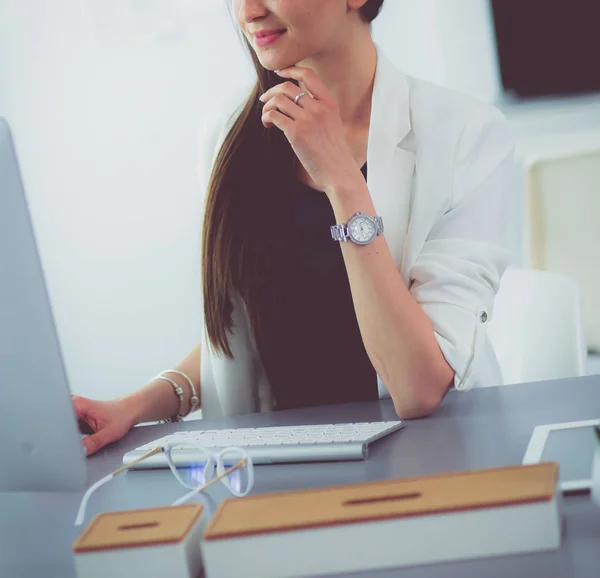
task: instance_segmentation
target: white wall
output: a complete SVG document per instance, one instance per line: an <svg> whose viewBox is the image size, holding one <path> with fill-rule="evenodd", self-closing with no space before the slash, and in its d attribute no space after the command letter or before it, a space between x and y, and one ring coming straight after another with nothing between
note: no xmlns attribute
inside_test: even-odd
<svg viewBox="0 0 600 578"><path fill-rule="evenodd" d="M199 341L199 197L195 177L198 136L204 110L212 110L222 94L228 94L248 80L249 67L222 0L0 0L0 112L12 125L59 333L74 392L106 399L140 386L159 371L177 363Z"/></svg>
<svg viewBox="0 0 600 578"><path fill-rule="evenodd" d="M463 92L488 101L495 101L501 94L501 85L497 62L495 36L489 0L387 0L380 16L373 24L374 36L395 64L408 74Z"/></svg>

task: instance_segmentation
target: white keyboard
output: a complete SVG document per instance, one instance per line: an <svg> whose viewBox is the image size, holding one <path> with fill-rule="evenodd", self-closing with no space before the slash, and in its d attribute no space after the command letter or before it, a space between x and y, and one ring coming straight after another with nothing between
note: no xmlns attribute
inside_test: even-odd
<svg viewBox="0 0 600 578"><path fill-rule="evenodd" d="M244 449L257 464L297 462L359 460L368 458L368 444L402 428L404 424L400 421L377 422L271 427L247 428L177 432L158 439L137 448L124 455L122 464L127 465L153 448L171 442L180 442L185 445L200 446L215 452L225 447L239 447ZM162 468L168 467L163 453L159 453L133 467L140 469ZM180 456L177 461L179 466L185 466L185 456ZM193 463L194 457L190 454L188 462Z"/></svg>

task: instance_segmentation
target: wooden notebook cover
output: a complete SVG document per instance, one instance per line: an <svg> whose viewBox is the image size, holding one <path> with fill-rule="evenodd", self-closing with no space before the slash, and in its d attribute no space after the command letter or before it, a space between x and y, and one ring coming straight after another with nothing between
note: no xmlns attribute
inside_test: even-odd
<svg viewBox="0 0 600 578"><path fill-rule="evenodd" d="M303 490L233 499L223 501L205 531L205 540L212 540L380 520L420 516L546 501L553 499L558 476L558 464L552 462L539 464L443 474L425 477L357 484L320 489Z"/></svg>
<svg viewBox="0 0 600 578"><path fill-rule="evenodd" d="M197 503L188 505L107 513L96 516L76 541L73 546L73 552L78 553L121 549L166 544L178 543L182 541L197 521L202 512L202 506Z"/></svg>

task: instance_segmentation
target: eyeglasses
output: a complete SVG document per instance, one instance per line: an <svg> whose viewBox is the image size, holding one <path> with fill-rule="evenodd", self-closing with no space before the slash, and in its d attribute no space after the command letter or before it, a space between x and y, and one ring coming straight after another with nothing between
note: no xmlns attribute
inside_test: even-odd
<svg viewBox="0 0 600 578"><path fill-rule="evenodd" d="M215 454L203 447L172 442L162 446L156 447L127 465L121 467L93 484L86 492L81 502L75 522L75 526L79 526L83 523L88 502L91 496L95 491L121 473L131 468L137 464L159 453L164 453L170 469L178 482L190 491L174 502L173 506L181 505L195 496L213 484L219 481L236 497L243 497L251 491L254 481L254 473L252 460L242 448L232 447L226 448Z"/></svg>

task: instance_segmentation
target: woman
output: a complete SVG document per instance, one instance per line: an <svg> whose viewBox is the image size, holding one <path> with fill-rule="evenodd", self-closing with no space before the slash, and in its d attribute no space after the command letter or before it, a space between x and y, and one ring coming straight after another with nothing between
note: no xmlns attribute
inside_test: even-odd
<svg viewBox="0 0 600 578"><path fill-rule="evenodd" d="M203 137L207 146L200 163L201 182L206 193L203 235L203 289L205 329L202 341L174 370L168 370L131 395L105 403L74 396L75 412L97 432L83 441L89 454L124 435L135 423L180 417L201 406L205 417L391 397L402 418L423 417L434 411L452 386L462 390L501 383L499 369L485 332L501 277L506 266L507 194L514 145L502 116L494 108L401 74L372 41L370 23L380 12L382 0L233 0L234 14L259 76L251 95L235 113Z"/></svg>

